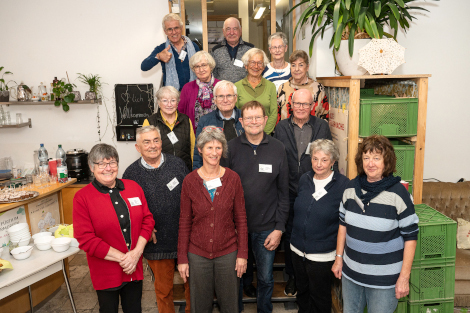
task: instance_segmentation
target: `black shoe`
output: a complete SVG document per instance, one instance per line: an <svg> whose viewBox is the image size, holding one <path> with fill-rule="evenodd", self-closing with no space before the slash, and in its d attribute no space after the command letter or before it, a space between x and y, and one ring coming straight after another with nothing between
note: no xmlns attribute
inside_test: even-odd
<svg viewBox="0 0 470 313"><path fill-rule="evenodd" d="M244 294L248 297L256 298L256 288L252 285L254 284L250 284L243 287Z"/></svg>
<svg viewBox="0 0 470 313"><path fill-rule="evenodd" d="M287 282L284 292L286 296L295 296L297 292L295 284L295 278L292 276L290 276Z"/></svg>

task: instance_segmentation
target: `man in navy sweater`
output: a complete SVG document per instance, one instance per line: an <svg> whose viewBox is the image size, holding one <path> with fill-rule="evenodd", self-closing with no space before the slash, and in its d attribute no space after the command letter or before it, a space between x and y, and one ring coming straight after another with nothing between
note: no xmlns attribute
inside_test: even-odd
<svg viewBox="0 0 470 313"><path fill-rule="evenodd" d="M245 196L245 205L247 216L248 229L251 239L253 252L257 267L257 311L263 313L272 312L273 308L271 301L274 286L273 269L275 250L279 244L289 214L288 169L285 147L279 140L267 135L263 131L268 118L263 105L256 101L249 101L241 109L241 116L240 121L244 129L245 133L229 142L229 155L227 159L228 167L233 170L240 176Z"/></svg>

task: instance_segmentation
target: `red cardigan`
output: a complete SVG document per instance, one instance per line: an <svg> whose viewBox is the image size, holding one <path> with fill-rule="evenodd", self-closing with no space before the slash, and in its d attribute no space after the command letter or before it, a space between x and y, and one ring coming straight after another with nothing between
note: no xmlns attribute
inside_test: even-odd
<svg viewBox="0 0 470 313"><path fill-rule="evenodd" d="M225 173L221 178L222 186L218 187L212 202L209 194L196 170L192 172L184 179L181 194L178 246L178 264L188 263L188 252L211 259L225 255L238 250L237 258L248 258L248 233L243 188L239 176L232 170L225 168Z"/></svg>
<svg viewBox="0 0 470 313"><path fill-rule="evenodd" d="M109 195L99 192L91 183L76 193L73 202L73 214L74 236L79 241L79 247L86 252L91 279L95 290L99 290L117 287L125 282L143 279L142 256L139 261L135 272L130 275L125 274L118 262L110 261L103 259L108 253L110 246L124 253L128 251L117 216ZM120 194L129 208L131 227L131 250L135 248L139 235L148 240L151 236L155 222L148 208L144 193L140 186L134 181L123 179L124 189ZM138 197L143 205L131 206L128 199Z"/></svg>

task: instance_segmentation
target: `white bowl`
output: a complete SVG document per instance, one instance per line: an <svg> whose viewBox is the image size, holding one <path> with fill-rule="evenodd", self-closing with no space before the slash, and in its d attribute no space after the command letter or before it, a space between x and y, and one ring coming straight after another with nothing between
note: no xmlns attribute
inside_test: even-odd
<svg viewBox="0 0 470 313"><path fill-rule="evenodd" d="M11 253L15 259L20 260L26 259L29 258L32 252L32 246L21 246L23 247L19 247L12 250ZM25 252L26 251L28 252Z"/></svg>
<svg viewBox="0 0 470 313"><path fill-rule="evenodd" d="M52 240L51 245L54 251L59 252L63 252L69 249L71 242L71 238L66 237L62 237L60 238L56 238Z"/></svg>
<svg viewBox="0 0 470 313"><path fill-rule="evenodd" d="M41 236L43 237L36 238L34 241L35 244L43 244L48 243L46 244L51 244L52 240L56 239L55 238L54 236Z"/></svg>
<svg viewBox="0 0 470 313"><path fill-rule="evenodd" d="M47 236L52 236L52 233L50 232L41 232L37 233L32 236L33 240L38 239L36 238Z"/></svg>
<svg viewBox="0 0 470 313"><path fill-rule="evenodd" d="M47 243L38 243L34 244L36 245L37 249L42 251L51 249L51 244L46 242Z"/></svg>
<svg viewBox="0 0 470 313"><path fill-rule="evenodd" d="M18 241L22 239L31 238L31 234L29 233L24 233L26 234L16 235L10 235L10 240Z"/></svg>
<svg viewBox="0 0 470 313"><path fill-rule="evenodd" d="M13 241L12 239L12 243L16 245L16 244L20 247L29 245L29 244L31 240L31 238L26 238L28 239L23 239L19 241Z"/></svg>
<svg viewBox="0 0 470 313"><path fill-rule="evenodd" d="M73 247L79 247L79 244L77 239L73 238L71 238L71 242L70 246Z"/></svg>
<svg viewBox="0 0 470 313"><path fill-rule="evenodd" d="M28 228L28 224L26 223L20 223L12 226L7 230L9 234L10 234L21 231L22 230ZM29 229L28 230L29 232Z"/></svg>

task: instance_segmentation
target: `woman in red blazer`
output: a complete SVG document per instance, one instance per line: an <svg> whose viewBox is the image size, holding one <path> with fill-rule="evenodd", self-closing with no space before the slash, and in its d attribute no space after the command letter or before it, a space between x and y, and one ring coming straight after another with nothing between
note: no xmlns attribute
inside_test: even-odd
<svg viewBox="0 0 470 313"><path fill-rule="evenodd" d="M141 312L142 283L143 277L142 256L143 250L147 242L152 236L154 228L154 219L148 208L144 193L138 184L133 181L117 179L119 157L115 148L106 144L97 144L91 149L88 159L88 164L95 177L94 181L76 193L73 203L74 236L78 240L80 249L86 252L90 274L93 286L97 293L101 312L118 312L119 298L124 312Z"/></svg>
<svg viewBox="0 0 470 313"><path fill-rule="evenodd" d="M222 129L214 126L206 126L197 138L197 148L203 160L203 166L187 175L183 182L181 195L178 246L178 271L185 282L189 278L191 306L191 313L207 313L212 312L213 295L215 291L221 312L238 313L238 303L239 279L246 270L248 253L248 233L243 189L239 176L233 171L220 165L221 156L227 153L227 143Z"/></svg>

